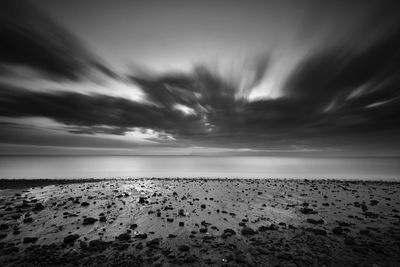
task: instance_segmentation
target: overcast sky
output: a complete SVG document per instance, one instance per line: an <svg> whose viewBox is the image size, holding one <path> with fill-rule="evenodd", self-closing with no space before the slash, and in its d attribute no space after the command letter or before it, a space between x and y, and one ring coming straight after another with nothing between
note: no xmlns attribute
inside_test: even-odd
<svg viewBox="0 0 400 267"><path fill-rule="evenodd" d="M330 155L400 155L400 107L400 13L395 1L336 1L306 0L280 1L170 1L43 0L39 1L0 1L0 154L132 154L137 155L202 154L223 155L244 154L259 155L283 153Z"/></svg>

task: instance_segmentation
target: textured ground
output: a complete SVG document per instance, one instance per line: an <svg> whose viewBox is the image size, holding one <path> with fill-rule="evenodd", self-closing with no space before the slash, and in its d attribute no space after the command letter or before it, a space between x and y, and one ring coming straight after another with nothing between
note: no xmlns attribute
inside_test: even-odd
<svg viewBox="0 0 400 267"><path fill-rule="evenodd" d="M34 187L24 191L6 190L0 191L0 266L7 266L120 266L157 265L162 266L186 265L203 266L207 265L282 266L400 266L400 183L293 180L233 180L177 179L140 179L136 180L113 180L87 183L50 185L42 187Z"/></svg>

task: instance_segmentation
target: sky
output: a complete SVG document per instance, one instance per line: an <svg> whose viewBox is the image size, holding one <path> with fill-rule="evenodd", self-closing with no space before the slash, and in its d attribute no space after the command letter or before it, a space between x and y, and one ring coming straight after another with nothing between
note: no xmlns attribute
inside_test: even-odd
<svg viewBox="0 0 400 267"><path fill-rule="evenodd" d="M174 0L154 1L56 0L26 1L17 0L0 2L0 148L0 154L191 155L265 155L274 154L319 155L398 156L400 152L400 91L400 17L396 1L327 1L313 0L271 1L210 1Z"/></svg>

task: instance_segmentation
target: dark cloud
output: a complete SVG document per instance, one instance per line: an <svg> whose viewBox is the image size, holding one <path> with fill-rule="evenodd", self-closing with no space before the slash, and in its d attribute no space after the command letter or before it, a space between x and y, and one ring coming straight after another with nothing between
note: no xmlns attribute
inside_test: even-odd
<svg viewBox="0 0 400 267"><path fill-rule="evenodd" d="M390 145L400 149L399 141L390 141L400 133L400 89L400 37L399 20L394 18L394 8L378 9L369 26L379 23L379 34L358 40L360 44L338 42L331 46L317 47L289 75L282 88L283 94L278 98L249 101L248 96L252 89L262 83L268 73L271 62L269 56L260 57L233 74L225 76L213 68L197 64L190 72L169 72L159 75L146 71L128 76L129 81L140 87L147 101L137 102L120 97L114 97L103 94L87 94L65 91L37 91L0 84L0 116L15 118L26 117L47 117L64 125L63 131L74 134L94 135L98 134L123 135L135 127L163 132L172 135L182 144L213 146L268 148L324 147L331 145L336 148L369 145L369 143ZM114 80L122 77L96 59L72 35L36 11L23 10L16 4L0 3L0 35L4 41L0 42L0 74L8 70L3 66L18 65L27 66L57 78L77 80L88 74L88 69L93 68ZM2 129L0 142L10 142L10 131ZM17 128L3 123L2 128Z"/></svg>
<svg viewBox="0 0 400 267"><path fill-rule="evenodd" d="M28 67L40 72L53 79L62 79L77 80L88 75L92 71L96 69L106 75L113 77L117 76L104 65L83 45L81 41L53 20L43 14L31 4L25 1L19 0L14 1L0 1L0 37L2 41L0 43L0 66L4 67L23 66Z"/></svg>
<svg viewBox="0 0 400 267"><path fill-rule="evenodd" d="M337 146L341 143L347 143L360 133L379 133L379 136L392 136L399 131L399 95L394 84L399 80L394 71L394 63L386 57L384 61L378 58L370 57L382 43L361 54L349 55L345 58L339 57L340 51L331 51L313 55L302 63L289 78L284 96L276 99L262 99L254 102L237 96L240 84L227 80L206 67L198 65L189 73L176 73L159 75L150 74L139 76L131 76L131 81L141 87L146 97L147 102L137 102L126 99L104 95L90 95L71 92L35 92L3 85L0 91L0 115L10 117L25 117L29 116L48 117L67 126L63 130L77 134L100 134L123 135L133 127L141 127L171 134L180 142L193 145L265 148L277 147L318 146L331 143ZM383 62L379 68L366 70L363 65L368 58L374 62ZM259 64L256 73L266 72L265 64ZM255 85L261 80L258 73L250 84ZM365 84L369 84L359 93L353 93ZM186 114L182 107L191 111ZM326 141L332 137L336 140Z"/></svg>

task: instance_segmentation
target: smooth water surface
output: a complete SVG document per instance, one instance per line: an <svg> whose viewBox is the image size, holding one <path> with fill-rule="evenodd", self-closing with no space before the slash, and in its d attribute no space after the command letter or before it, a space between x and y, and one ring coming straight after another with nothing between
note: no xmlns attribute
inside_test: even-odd
<svg viewBox="0 0 400 267"><path fill-rule="evenodd" d="M302 158L290 157L210 157L188 156L1 156L0 161L0 178L118 178L141 177L205 177L238 178L319 178L396 180L400 180L400 166L398 158L312 158L306 157Z"/></svg>

